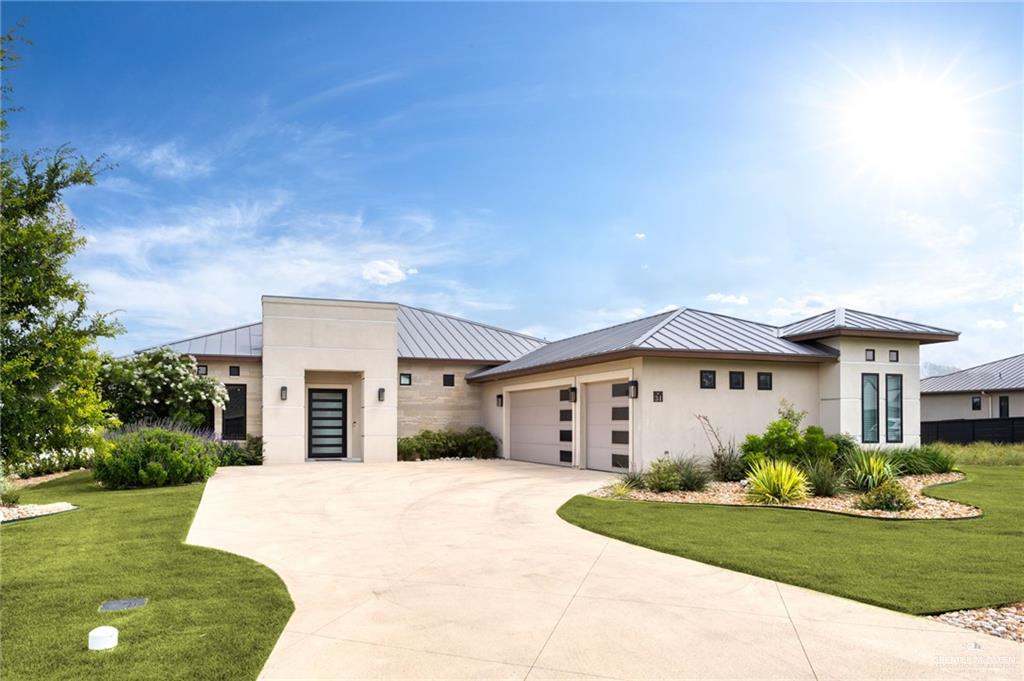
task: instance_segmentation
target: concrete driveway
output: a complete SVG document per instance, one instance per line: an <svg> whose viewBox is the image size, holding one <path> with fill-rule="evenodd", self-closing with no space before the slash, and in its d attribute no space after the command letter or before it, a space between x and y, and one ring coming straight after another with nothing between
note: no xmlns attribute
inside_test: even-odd
<svg viewBox="0 0 1024 681"><path fill-rule="evenodd" d="M917 618L643 549L583 531L560 520L554 510L572 495L593 489L609 478L604 474L504 461L469 461L379 464L317 464L220 469L208 485L187 541L248 556L273 568L287 584L297 607L260 677L270 679L396 678L419 679L487 678L516 679L716 679L1021 678L1024 646Z"/></svg>

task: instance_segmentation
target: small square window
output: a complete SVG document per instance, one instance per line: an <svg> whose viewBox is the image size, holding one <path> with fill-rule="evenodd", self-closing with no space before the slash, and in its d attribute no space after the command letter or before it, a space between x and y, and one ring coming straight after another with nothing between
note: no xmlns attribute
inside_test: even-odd
<svg viewBox="0 0 1024 681"><path fill-rule="evenodd" d="M197 366L197 374L204 376L208 375L208 366L201 364Z"/></svg>
<svg viewBox="0 0 1024 681"><path fill-rule="evenodd" d="M716 385L716 372L713 370L700 370L700 389L715 389Z"/></svg>
<svg viewBox="0 0 1024 681"><path fill-rule="evenodd" d="M889 350L889 362L899 362L899 350Z"/></svg>
<svg viewBox="0 0 1024 681"><path fill-rule="evenodd" d="M729 388L735 390L741 390L745 388L745 373L740 371L729 371Z"/></svg>
<svg viewBox="0 0 1024 681"><path fill-rule="evenodd" d="M230 365L229 368L229 376L240 376L240 367L236 365Z"/></svg>
<svg viewBox="0 0 1024 681"><path fill-rule="evenodd" d="M865 349L865 361L871 362L875 361L875 349Z"/></svg>
<svg viewBox="0 0 1024 681"><path fill-rule="evenodd" d="M572 442L572 430L559 430L559 440L562 442Z"/></svg>
<svg viewBox="0 0 1024 681"><path fill-rule="evenodd" d="M559 461L562 463L572 463L572 450L559 450Z"/></svg>
<svg viewBox="0 0 1024 681"><path fill-rule="evenodd" d="M612 407L611 417L613 421L629 421L629 407Z"/></svg>
<svg viewBox="0 0 1024 681"><path fill-rule="evenodd" d="M663 391L653 391L653 402L658 403L663 402L664 397L663 396Z"/></svg>
<svg viewBox="0 0 1024 681"><path fill-rule="evenodd" d="M454 387L455 383L455 374L443 374L442 381L444 387Z"/></svg>
<svg viewBox="0 0 1024 681"><path fill-rule="evenodd" d="M625 445L629 443L629 431L611 431L611 444L620 444Z"/></svg>
<svg viewBox="0 0 1024 681"><path fill-rule="evenodd" d="M412 377L411 373L400 373L399 380L399 386L408 386L412 385Z"/></svg>
<svg viewBox="0 0 1024 681"><path fill-rule="evenodd" d="M611 465L613 468L626 469L629 467L629 462L628 455L624 454L611 454Z"/></svg>
<svg viewBox="0 0 1024 681"><path fill-rule="evenodd" d="M561 409L559 415L559 420L565 422L572 422L572 409Z"/></svg>
<svg viewBox="0 0 1024 681"><path fill-rule="evenodd" d="M980 411L982 408L982 398L979 396L972 396L971 401L971 407L972 411Z"/></svg>
<svg viewBox="0 0 1024 681"><path fill-rule="evenodd" d="M619 383L612 385L611 390L612 397L629 397L629 383Z"/></svg>
<svg viewBox="0 0 1024 681"><path fill-rule="evenodd" d="M769 391L773 389L773 374L770 372L758 372L757 376L758 386L758 390L765 390Z"/></svg>

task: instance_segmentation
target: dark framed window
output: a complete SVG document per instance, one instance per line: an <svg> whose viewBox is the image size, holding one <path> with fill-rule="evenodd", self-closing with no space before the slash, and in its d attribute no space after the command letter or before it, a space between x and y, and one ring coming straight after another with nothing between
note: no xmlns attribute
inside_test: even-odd
<svg viewBox="0 0 1024 681"><path fill-rule="evenodd" d="M627 382L625 383L621 383L613 384L611 389L612 393L612 397L629 397L629 383Z"/></svg>
<svg viewBox="0 0 1024 681"><path fill-rule="evenodd" d="M197 365L197 374L203 376L208 375L208 366L204 364L199 364L201 365Z"/></svg>
<svg viewBox="0 0 1024 681"><path fill-rule="evenodd" d="M866 373L862 375L862 390L861 394L862 406L862 422L861 441L867 443L879 443L879 375Z"/></svg>
<svg viewBox="0 0 1024 681"><path fill-rule="evenodd" d="M999 396L999 418L1004 419L1009 418L1009 413L1010 409L1009 400L1010 399L1008 395Z"/></svg>
<svg viewBox="0 0 1024 681"><path fill-rule="evenodd" d="M700 370L700 389L716 389L716 371L712 370Z"/></svg>
<svg viewBox="0 0 1024 681"><path fill-rule="evenodd" d="M243 384L226 384L228 399L222 411L222 418L221 437L225 440L244 440L246 436L246 398L247 386Z"/></svg>
<svg viewBox="0 0 1024 681"><path fill-rule="evenodd" d="M611 443L614 444L626 445L629 444L629 431L611 431Z"/></svg>
<svg viewBox="0 0 1024 681"><path fill-rule="evenodd" d="M981 411L982 407L982 398L979 396L972 396L971 401L971 407L972 411Z"/></svg>
<svg viewBox="0 0 1024 681"><path fill-rule="evenodd" d="M889 362L899 362L899 350L889 350Z"/></svg>
<svg viewBox="0 0 1024 681"><path fill-rule="evenodd" d="M569 388L559 389L559 401L571 401L571 391Z"/></svg>
<svg viewBox="0 0 1024 681"><path fill-rule="evenodd" d="M572 421L572 409L562 409L559 413L559 420L564 422L565 421Z"/></svg>
<svg viewBox="0 0 1024 681"><path fill-rule="evenodd" d="M412 385L412 373L400 373L399 378L399 386L408 386Z"/></svg>
<svg viewBox="0 0 1024 681"><path fill-rule="evenodd" d="M229 365L229 376L240 376L240 367L236 365Z"/></svg>
<svg viewBox="0 0 1024 681"><path fill-rule="evenodd" d="M875 361L875 349L865 349L865 361L871 362Z"/></svg>
<svg viewBox="0 0 1024 681"><path fill-rule="evenodd" d="M903 441L903 376L898 374L886 374L886 443L899 443Z"/></svg>
<svg viewBox="0 0 1024 681"><path fill-rule="evenodd" d="M559 450L559 461L562 463L572 463L572 450Z"/></svg>
<svg viewBox="0 0 1024 681"><path fill-rule="evenodd" d="M455 374L443 374L442 378L442 382L444 387L455 387Z"/></svg>
<svg viewBox="0 0 1024 681"><path fill-rule="evenodd" d="M559 430L559 441L564 442L572 442L573 438L572 437L572 430Z"/></svg>
<svg viewBox="0 0 1024 681"><path fill-rule="evenodd" d="M629 421L629 407L612 407L611 414L611 419L614 421Z"/></svg>
<svg viewBox="0 0 1024 681"><path fill-rule="evenodd" d="M758 390L762 390L771 391L773 388L773 374L770 372L758 372L757 377L757 386Z"/></svg>
<svg viewBox="0 0 1024 681"><path fill-rule="evenodd" d="M629 462L628 455L624 454L611 454L611 466L614 468L627 469L629 466Z"/></svg>
<svg viewBox="0 0 1024 681"><path fill-rule="evenodd" d="M729 388L735 390L743 390L745 387L745 373L741 371L729 371Z"/></svg>

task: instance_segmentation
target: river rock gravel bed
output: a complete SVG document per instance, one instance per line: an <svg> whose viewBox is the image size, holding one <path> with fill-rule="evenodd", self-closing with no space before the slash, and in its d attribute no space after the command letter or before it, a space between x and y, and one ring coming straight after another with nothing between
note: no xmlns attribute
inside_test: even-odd
<svg viewBox="0 0 1024 681"><path fill-rule="evenodd" d="M31 504L0 507L0 523L5 523L17 520L21 520L64 512L72 510L78 507L66 502L57 502L48 504Z"/></svg>
<svg viewBox="0 0 1024 681"><path fill-rule="evenodd" d="M967 610L954 611L932 616L929 619L1022 643L1024 643L1024 602L996 608L982 608Z"/></svg>

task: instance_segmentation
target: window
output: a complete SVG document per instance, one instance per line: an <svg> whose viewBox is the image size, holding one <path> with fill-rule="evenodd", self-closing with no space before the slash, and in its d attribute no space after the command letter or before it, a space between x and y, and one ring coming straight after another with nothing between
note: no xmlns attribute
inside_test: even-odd
<svg viewBox="0 0 1024 681"><path fill-rule="evenodd" d="M229 368L229 376L240 376L240 367L236 365L230 365Z"/></svg>
<svg viewBox="0 0 1024 681"><path fill-rule="evenodd" d="M611 454L611 466L614 468L627 469L629 466L629 462L628 455L624 454Z"/></svg>
<svg viewBox="0 0 1024 681"><path fill-rule="evenodd" d="M700 370L700 389L714 389L716 386L716 372L713 370Z"/></svg>
<svg viewBox="0 0 1024 681"><path fill-rule="evenodd" d="M399 386L408 386L412 385L412 377L411 373L400 373L399 378Z"/></svg>
<svg viewBox="0 0 1024 681"><path fill-rule="evenodd" d="M246 385L242 384L226 384L228 400L222 411L222 422L221 435L223 440L244 440L246 436Z"/></svg>
<svg viewBox="0 0 1024 681"><path fill-rule="evenodd" d="M999 418L1004 419L1009 417L1009 395L1003 395L999 397Z"/></svg>
<svg viewBox="0 0 1024 681"><path fill-rule="evenodd" d="M442 382L444 387L455 387L455 374L443 374L442 378Z"/></svg>
<svg viewBox="0 0 1024 681"><path fill-rule="evenodd" d="M629 407L612 407L611 418L614 421L622 421L629 420Z"/></svg>
<svg viewBox="0 0 1024 681"><path fill-rule="evenodd" d="M562 442L572 442L572 430L559 430L559 440Z"/></svg>
<svg viewBox="0 0 1024 681"><path fill-rule="evenodd" d="M973 396L971 399L971 407L972 411L981 411L982 407L982 398L979 396Z"/></svg>
<svg viewBox="0 0 1024 681"><path fill-rule="evenodd" d="M559 420L562 421L572 421L572 409L560 409Z"/></svg>
<svg viewBox="0 0 1024 681"><path fill-rule="evenodd" d="M559 461L562 463L572 463L572 450L559 450Z"/></svg>
<svg viewBox="0 0 1024 681"><path fill-rule="evenodd" d="M199 364L201 365L197 365L197 374L204 376L208 375L208 366L203 364Z"/></svg>
<svg viewBox="0 0 1024 681"><path fill-rule="evenodd" d="M886 415L887 419L886 430L886 443L899 443L903 441L902 423L903 419L903 399L902 394L903 376L895 374L886 374Z"/></svg>
<svg viewBox="0 0 1024 681"><path fill-rule="evenodd" d="M745 387L745 373L741 371L729 371L729 388L735 390L743 390Z"/></svg>
<svg viewBox="0 0 1024 681"><path fill-rule="evenodd" d="M899 362L899 350L889 350L889 362Z"/></svg>
<svg viewBox="0 0 1024 681"><path fill-rule="evenodd" d="M612 397L629 397L629 382L626 383L620 383L612 385Z"/></svg>
<svg viewBox="0 0 1024 681"><path fill-rule="evenodd" d="M861 441L867 443L879 443L879 374L864 374L862 377L862 432Z"/></svg>
<svg viewBox="0 0 1024 681"><path fill-rule="evenodd" d="M625 445L629 443L629 431L611 431L611 443Z"/></svg>
<svg viewBox="0 0 1024 681"><path fill-rule="evenodd" d="M865 349L865 361L871 362L875 361L875 349Z"/></svg>
<svg viewBox="0 0 1024 681"><path fill-rule="evenodd" d="M757 384L758 390L764 390L771 391L773 388L773 374L770 372L758 372L757 377Z"/></svg>

